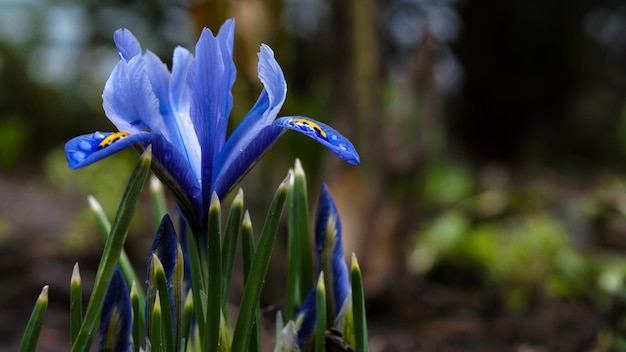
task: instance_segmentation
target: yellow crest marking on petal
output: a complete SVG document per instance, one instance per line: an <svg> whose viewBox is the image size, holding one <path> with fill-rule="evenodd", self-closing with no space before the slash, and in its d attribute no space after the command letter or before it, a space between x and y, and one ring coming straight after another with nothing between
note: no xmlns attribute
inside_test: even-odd
<svg viewBox="0 0 626 352"><path fill-rule="evenodd" d="M305 119L294 119L289 122L296 124L304 125L309 127L316 131L319 135L325 139L327 139L327 135L325 131L317 124L309 120Z"/></svg>
<svg viewBox="0 0 626 352"><path fill-rule="evenodd" d="M97 148L99 149L109 145L116 141L129 136L131 134L128 132L118 132L110 135L102 140L99 144Z"/></svg>

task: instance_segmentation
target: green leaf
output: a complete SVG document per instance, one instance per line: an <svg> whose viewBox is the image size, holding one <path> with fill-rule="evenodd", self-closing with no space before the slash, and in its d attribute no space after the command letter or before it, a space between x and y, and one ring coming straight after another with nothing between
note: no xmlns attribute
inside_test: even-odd
<svg viewBox="0 0 626 352"><path fill-rule="evenodd" d="M182 338L186 339L184 340L185 344L182 349L184 351L188 351L187 347L192 337L190 336L191 324L194 309L193 304L193 292L189 291L186 298L184 303L182 323L182 328L180 329Z"/></svg>
<svg viewBox="0 0 626 352"><path fill-rule="evenodd" d="M140 327L140 319L137 319L137 315L141 313L140 305L140 301L137 288L137 285L135 281L133 281L130 292L130 296L131 304L133 312L132 335L133 345L133 352L140 352L140 337L142 329L145 329L145 327Z"/></svg>
<svg viewBox="0 0 626 352"><path fill-rule="evenodd" d="M176 314L175 321L176 333L174 342L175 344L175 351L181 351L181 341L182 337L187 335L182 335L184 300L183 294L184 280L184 261L182 248L179 242L177 248L177 257L172 280L172 284L173 302Z"/></svg>
<svg viewBox="0 0 626 352"><path fill-rule="evenodd" d="M243 207L244 203L243 198L243 190L239 189L237 195L234 199L231 206L224 235L224 241L222 251L223 270L222 303L222 308L225 314L225 317L228 318L227 309L227 299L233 270L236 251L237 241L241 227L243 216Z"/></svg>
<svg viewBox="0 0 626 352"><path fill-rule="evenodd" d="M247 280L252 264L255 248L254 235L251 220L248 212L246 210L242 224L242 248L244 285ZM253 327L251 334L250 342L248 347L248 351L255 351L260 352L261 350L260 314L260 308L257 306L254 313Z"/></svg>
<svg viewBox="0 0 626 352"><path fill-rule="evenodd" d="M151 352L155 352L168 351L163 344L162 335L163 330L162 325L162 311L159 294L157 294L151 312L150 330L150 334Z"/></svg>
<svg viewBox="0 0 626 352"><path fill-rule="evenodd" d="M246 282L233 338L232 352L241 352L246 351L249 343L251 326L254 320L254 312L258 307L260 294L268 268L270 258L282 212L287 196L289 184L293 181L293 177L290 173L279 187L271 204L259 241Z"/></svg>
<svg viewBox="0 0 626 352"><path fill-rule="evenodd" d="M192 238L188 238L187 242L189 251L190 258L189 262L190 266L193 286L191 288L193 300L193 308L194 308L197 326L198 331L203 332L205 331L205 316L201 298L204 293L203 286L202 271L199 253L198 242L194 235ZM200 344L203 345L204 339L204 335L199 333Z"/></svg>
<svg viewBox="0 0 626 352"><path fill-rule="evenodd" d="M105 240L107 239L111 230L111 225L101 205L93 196L89 195L88 200L89 204L103 235ZM140 282L134 270L133 266L124 249L122 247L121 255L120 253L118 264L122 272L128 287L131 287L133 282ZM144 329L145 303L145 296L142 287L137 287L137 294L140 301L140 313L134 318L139 321L142 333L145 333Z"/></svg>
<svg viewBox="0 0 626 352"><path fill-rule="evenodd" d="M301 303L307 293L311 289L313 282L313 273L309 231L308 214L308 202L306 181L306 177L301 165L300 160L296 159L294 170L294 181L289 189L288 200L288 260L287 293L285 309L285 313L287 321L293 320L296 312L296 306Z"/></svg>
<svg viewBox="0 0 626 352"><path fill-rule="evenodd" d="M149 187L153 205L154 209L154 215L156 223L156 229L160 226L161 221L166 214L168 213L167 208L167 204L162 184L157 177L153 175L150 179Z"/></svg>
<svg viewBox="0 0 626 352"><path fill-rule="evenodd" d="M43 288L37 300L34 308L27 324L20 348L19 352L34 352L36 349L39 335L45 313L47 309L48 301L48 285L43 287Z"/></svg>
<svg viewBox="0 0 626 352"><path fill-rule="evenodd" d="M86 310L84 319L75 342L72 348L73 352L85 351L89 350L93 337L96 333L98 322L99 314L102 308L108 285L110 281L121 254L131 220L134 214L141 192L149 174L151 161L151 146L149 146L140 158L138 164L132 174L119 208L114 222L106 242L97 272L93 290Z"/></svg>
<svg viewBox="0 0 626 352"><path fill-rule="evenodd" d="M327 312L326 307L326 291L324 281L324 272L322 271L319 276L316 291L316 314L315 337L315 352L324 352L325 350L326 315Z"/></svg>
<svg viewBox="0 0 626 352"><path fill-rule="evenodd" d="M161 330L162 328L161 336L163 347L165 351L174 351L172 315L171 315L169 290L165 270L160 260L156 254L152 255L150 274L150 278L151 286L156 286L156 294L161 305L162 310L161 311Z"/></svg>
<svg viewBox="0 0 626 352"><path fill-rule="evenodd" d="M216 193L213 192L209 213L208 250L208 268L209 274L208 281L208 302L206 308L206 317L204 347L208 352L217 352L219 347L221 312L222 282L221 236L221 205Z"/></svg>
<svg viewBox="0 0 626 352"><path fill-rule="evenodd" d="M79 270L79 266L77 262L74 267L71 279L70 290L70 341L73 343L77 336L82 322L82 282Z"/></svg>
<svg viewBox="0 0 626 352"><path fill-rule="evenodd" d="M366 352L368 351L368 339L364 294L361 271L355 253L352 254L351 273L352 299L355 340L355 351Z"/></svg>

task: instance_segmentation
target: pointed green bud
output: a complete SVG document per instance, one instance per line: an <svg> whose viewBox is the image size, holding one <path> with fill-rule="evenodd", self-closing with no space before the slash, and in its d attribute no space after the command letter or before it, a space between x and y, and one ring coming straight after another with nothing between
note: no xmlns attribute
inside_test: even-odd
<svg viewBox="0 0 626 352"><path fill-rule="evenodd" d="M368 352L368 338L365 306L364 301L364 292L361 272L356 255L352 252L352 259L350 272L351 272L352 301L353 311L354 345L356 351L361 351Z"/></svg>
<svg viewBox="0 0 626 352"><path fill-rule="evenodd" d="M82 282L80 274L79 267L78 263L75 263L71 277L70 298L70 341L74 341L79 332L82 321Z"/></svg>
<svg viewBox="0 0 626 352"><path fill-rule="evenodd" d="M48 292L49 286L45 285L39 295L26 328L20 347L20 352L34 352L36 349L40 331L45 313L47 309L48 301Z"/></svg>
<svg viewBox="0 0 626 352"><path fill-rule="evenodd" d="M326 326L327 316L326 301L327 303L324 275L324 271L320 272L317 284L316 299L316 315L315 338L315 352L325 352L325 340Z"/></svg>

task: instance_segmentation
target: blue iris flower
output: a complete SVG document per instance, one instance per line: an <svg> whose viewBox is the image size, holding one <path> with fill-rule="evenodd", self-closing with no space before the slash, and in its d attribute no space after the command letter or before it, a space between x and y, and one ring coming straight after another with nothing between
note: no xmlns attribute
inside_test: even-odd
<svg viewBox="0 0 626 352"><path fill-rule="evenodd" d="M316 140L349 163L359 164L359 157L352 144L334 129L320 122L301 116L276 117L286 97L286 82L282 71L274 57L273 51L266 45L262 45L258 54L258 75L264 87L256 103L228 138L226 138L228 120L233 104L231 90L236 74L233 58L234 20L225 21L216 37L208 28L203 30L195 48L195 57L186 49L179 47L174 50L171 72L156 55L149 51L143 52L138 40L126 29L117 30L113 36L121 58L106 83L102 97L105 114L120 132L97 132L76 137L66 143L65 149L70 168L81 168L131 146L141 150L152 144L154 172L174 193L185 217L194 228L206 227L208 209L213 191L222 199L282 133L289 129L298 131Z"/></svg>

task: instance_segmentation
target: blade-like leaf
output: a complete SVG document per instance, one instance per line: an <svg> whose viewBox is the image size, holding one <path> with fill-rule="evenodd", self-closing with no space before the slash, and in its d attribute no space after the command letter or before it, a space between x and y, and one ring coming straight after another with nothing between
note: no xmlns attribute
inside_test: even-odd
<svg viewBox="0 0 626 352"><path fill-rule="evenodd" d="M320 272L320 273L317 285L316 296L316 315L315 338L315 352L325 352L325 342L326 320L326 291L324 283L324 272Z"/></svg>
<svg viewBox="0 0 626 352"><path fill-rule="evenodd" d="M111 225L103 209L98 201L94 197L90 195L88 199L89 204L104 237L106 239L111 231ZM130 261L123 247L119 259L118 264L123 274L128 286L132 286L132 282L139 282L139 280ZM139 320L141 331L145 333L144 328L144 318L145 314L144 309L145 295L142 288L138 287L136 292L141 303L140 308L140 315L135 317L135 320Z"/></svg>
<svg viewBox="0 0 626 352"><path fill-rule="evenodd" d="M355 334L355 350L366 352L368 351L368 339L366 315L364 300L364 294L361 271L355 253L352 254L351 273L352 296L354 328Z"/></svg>
<svg viewBox="0 0 626 352"><path fill-rule="evenodd" d="M137 287L137 282L133 281L130 292L130 297L133 314L132 338L133 344L133 352L140 352L140 337L141 333L139 332L146 328L141 326L140 325L140 321L137 317L143 309L139 307L143 306L143 302L141 302L139 297Z"/></svg>
<svg viewBox="0 0 626 352"><path fill-rule="evenodd" d="M293 182L293 177L290 173L279 187L272 202L264 224L258 246L255 253L250 271L246 282L233 338L232 352L242 352L246 350L249 342L251 325L254 320L254 314L255 310L258 306L260 294L267 271L271 254L275 240L278 227L288 191L289 183Z"/></svg>
<svg viewBox="0 0 626 352"><path fill-rule="evenodd" d="M123 248L130 222L134 214L139 197L145 183L149 174L151 159L151 149L149 146L140 158L138 164L132 174L130 180L123 197L109 236L107 239L101 260L96 275L94 286L90 300L86 310L84 319L77 337L72 349L73 352L85 351L88 350L96 331L99 313L102 308L108 284L111 278Z"/></svg>
<svg viewBox="0 0 626 352"><path fill-rule="evenodd" d="M20 348L19 352L33 352L36 350L39 334L44 316L47 309L48 301L48 285L43 287L43 288L37 300L34 308L27 324Z"/></svg>
<svg viewBox="0 0 626 352"><path fill-rule="evenodd" d="M76 263L74 267L71 279L70 290L70 340L72 344L78 334L82 320L82 282L79 269L78 263Z"/></svg>
<svg viewBox="0 0 626 352"><path fill-rule="evenodd" d="M244 202L243 197L243 190L239 189L237 195L234 199L231 206L224 234L224 238L222 250L222 259L223 263L222 267L223 271L222 302L222 308L225 314L225 317L228 318L227 309L227 300L229 287L231 282L237 243L238 238L241 227L243 216L243 206Z"/></svg>
<svg viewBox="0 0 626 352"><path fill-rule="evenodd" d="M216 193L213 194L209 211L208 253L209 286L208 284L208 303L206 309L206 317L204 346L206 351L213 352L217 352L219 348L221 314L222 280L221 238L221 205Z"/></svg>
<svg viewBox="0 0 626 352"><path fill-rule="evenodd" d="M253 232L252 225L248 211L246 210L242 224L242 251L244 274L243 272L244 284L246 283L252 265L252 261L254 256L255 246L254 236ZM260 312L260 308L256 306L254 314L253 328L251 334L250 342L248 347L248 351L255 352L261 352Z"/></svg>

